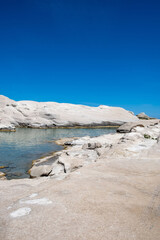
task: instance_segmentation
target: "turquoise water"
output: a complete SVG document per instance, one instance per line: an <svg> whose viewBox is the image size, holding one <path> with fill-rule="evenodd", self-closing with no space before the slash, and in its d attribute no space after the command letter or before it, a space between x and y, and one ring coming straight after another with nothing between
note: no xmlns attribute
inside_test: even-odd
<svg viewBox="0 0 160 240"><path fill-rule="evenodd" d="M27 172L31 166L32 161L46 155L51 152L61 150L62 147L48 141L54 140L65 137L78 137L87 136L87 135L92 137L115 132L117 128L85 129L32 129L20 128L15 132L0 132L0 166L6 166L6 168L0 170L0 171L5 172L8 179L29 177Z"/></svg>

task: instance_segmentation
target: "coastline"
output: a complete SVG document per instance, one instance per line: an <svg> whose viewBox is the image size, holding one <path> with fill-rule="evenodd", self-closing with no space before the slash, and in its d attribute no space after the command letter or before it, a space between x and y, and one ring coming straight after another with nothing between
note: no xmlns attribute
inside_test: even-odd
<svg viewBox="0 0 160 240"><path fill-rule="evenodd" d="M148 133L148 128L151 129L158 125L159 127L160 120L147 120L145 121L140 121L140 123L131 123L122 125L121 127L117 129L117 133L105 135L100 136L91 138L86 136L81 138L65 138L54 141L55 143L64 147L64 149L50 156L51 157L43 158L42 160L38 159L29 171L31 177L50 176L56 176L68 174L78 168L90 163L98 161L104 154L108 156L113 155L121 157L120 155L128 157L128 153L130 157L135 155L133 151L129 151L130 143L127 139L129 138L133 146L130 147L134 149L137 147L139 156L141 148L137 146L136 132L137 132L137 136L140 142L139 145L143 144L145 146L146 143L150 145L145 147L141 149L146 150L145 148L150 148L155 142L157 138L157 133L151 138L150 144L149 141L144 143L146 136L150 136ZM48 158L49 160L54 157L56 157L55 161L51 164L48 164ZM127 142L124 147L122 142ZM144 154L143 150L141 154Z"/></svg>
<svg viewBox="0 0 160 240"><path fill-rule="evenodd" d="M75 125L77 126L62 126L46 127L27 127L23 126L25 127L21 126L15 127L15 129L0 129L0 132L16 132L16 129L19 128L37 129L87 129L92 128L90 129L94 128L92 129L97 128L97 129L100 128L117 128L122 125L98 125L94 124L96 125L91 125L79 126Z"/></svg>
<svg viewBox="0 0 160 240"><path fill-rule="evenodd" d="M107 239L118 239L123 239L158 240L160 232L159 227L159 219L158 215L159 209L160 153L160 123L148 123L145 127L135 126L129 133L118 133L91 138L87 137L83 137L76 139L57 140L62 145L66 145L67 148L62 150L57 160L62 163L60 166L53 163L55 172L52 176L44 177L39 177L32 179L13 179L9 181L0 181L0 190L2 193L0 200L0 223L1 227L0 236L2 239L9 240L13 239L13 230L14 232L14 239L21 239L23 234L23 240L32 239L33 235L38 239L42 238L46 240L55 238L59 240L64 239L77 239L77 232L79 239ZM65 167L66 172L62 171Z"/></svg>
<svg viewBox="0 0 160 240"><path fill-rule="evenodd" d="M86 128L82 130L78 128L73 128L68 130L67 128L57 131L59 130L43 129L36 129L28 128L30 129L24 128L18 128L16 133L6 135L5 133L1 135L1 142L6 144L4 145L0 145L1 149L1 161L0 165L7 164L8 168L4 172L9 180L13 178L21 178L30 177L27 173L29 169L30 169L32 165L32 161L35 162L38 158L42 158L53 155L53 153L59 151L61 148L56 144L55 146L53 139L59 139L60 137L75 136L83 136L88 135L92 136L110 132L114 131L115 132L117 128L100 128L94 127L96 128ZM21 154L21 145L22 147L22 157ZM13 144L16 146L12 149ZM31 159L29 161L29 155ZM12 168L13 164L15 166ZM10 149L10 152L7 150ZM53 147L52 144L50 144L53 143ZM42 143L42 148L41 146ZM19 166L20 163L20 168Z"/></svg>

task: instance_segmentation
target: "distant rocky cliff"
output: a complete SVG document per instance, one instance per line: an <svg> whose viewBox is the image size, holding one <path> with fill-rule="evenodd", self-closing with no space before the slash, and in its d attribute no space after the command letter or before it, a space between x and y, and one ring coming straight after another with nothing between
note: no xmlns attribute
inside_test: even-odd
<svg viewBox="0 0 160 240"><path fill-rule="evenodd" d="M123 123L130 122L138 121L138 118L125 109L118 107L111 107L103 105L96 107L91 107L83 105L79 105L63 103L49 102L20 101L15 101L8 98L0 94L0 130L7 130L11 131L18 127L42 128L63 127L73 127L80 126L84 127L97 126L109 126L122 125Z"/></svg>

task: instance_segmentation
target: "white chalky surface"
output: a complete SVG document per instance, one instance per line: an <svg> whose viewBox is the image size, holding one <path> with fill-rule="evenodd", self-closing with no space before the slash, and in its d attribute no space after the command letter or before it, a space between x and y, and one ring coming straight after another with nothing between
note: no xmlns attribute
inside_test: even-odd
<svg viewBox="0 0 160 240"><path fill-rule="evenodd" d="M21 124L28 127L28 123L32 127L44 127L49 126L47 127L60 126L66 126L71 125L75 126L77 125L103 124L108 122L111 124L118 125L125 122L135 122L139 119L126 110L122 108L118 107L101 106L97 107L91 107L82 105L74 104L61 103L51 102L46 102L24 101L15 101L8 98L0 94L0 110L1 114L0 129L7 129L12 130Z"/></svg>
<svg viewBox="0 0 160 240"><path fill-rule="evenodd" d="M24 208L20 208L17 210L11 213L10 214L11 217L14 218L21 217L27 215L29 215L31 211L31 208L25 207Z"/></svg>
<svg viewBox="0 0 160 240"><path fill-rule="evenodd" d="M34 193L30 195L29 198L33 198L37 196L39 194L36 193Z"/></svg>
<svg viewBox="0 0 160 240"><path fill-rule="evenodd" d="M20 200L19 203L22 204L34 204L43 205L47 205L52 203L52 201L51 201L46 198L38 198L40 199L26 200Z"/></svg>

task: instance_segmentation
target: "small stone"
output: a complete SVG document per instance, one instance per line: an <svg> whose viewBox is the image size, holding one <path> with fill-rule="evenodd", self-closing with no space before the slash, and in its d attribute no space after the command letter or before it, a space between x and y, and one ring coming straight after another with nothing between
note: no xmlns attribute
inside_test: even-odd
<svg viewBox="0 0 160 240"><path fill-rule="evenodd" d="M30 177L32 178L44 176L48 176L52 170L52 166L50 165L38 165L40 166L34 165L29 171Z"/></svg>

